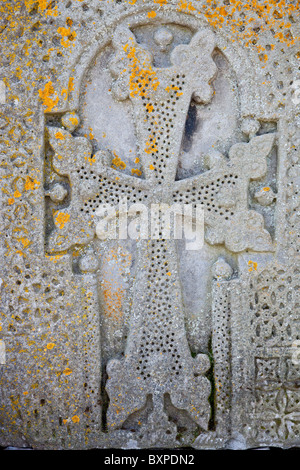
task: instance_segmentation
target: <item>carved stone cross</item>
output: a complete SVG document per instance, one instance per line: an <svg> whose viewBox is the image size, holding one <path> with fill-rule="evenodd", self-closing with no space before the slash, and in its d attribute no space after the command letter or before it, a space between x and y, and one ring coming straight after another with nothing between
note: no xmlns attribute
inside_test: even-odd
<svg viewBox="0 0 300 470"><path fill-rule="evenodd" d="M129 204L142 203L149 207L152 203L166 203L199 204L203 207L206 230L205 237L209 244L223 244L234 253L248 249L268 252L273 249L270 235L264 228L263 216L248 208L248 188L250 180L262 177L266 172L266 159L272 148L274 136L268 134L252 138L249 143L239 143L232 146L229 152L229 158L217 153L208 156L208 171L185 180L175 181L178 159L189 106L192 99L204 104L212 100L213 92L210 84L218 70L211 56L214 49L214 35L206 31L197 31L189 45L179 45L171 53L171 67L154 68L151 54L138 45L131 31L122 25L115 30L113 41L115 55L110 64L113 79L112 93L117 100L130 99L133 107L142 173L142 177L129 176L111 168L111 154L107 151L101 151L92 156L92 144L85 137L73 137L71 133L61 128L48 127L50 145L54 148L53 167L58 174L69 176L72 196L70 205L54 214L55 229L49 240L49 250L54 252L68 250L73 244L87 244L94 238L97 219L96 212L101 203L109 203L116 207L120 200L126 196ZM107 366L108 377L106 388L110 401L107 417L108 429L120 428L127 418L145 406L146 399L150 394L153 405L152 418L159 422L167 419L164 410L164 401L167 394L175 407L185 410L202 429L207 430L211 412L209 402L210 384L205 375L210 366L209 356L202 354L192 357L186 336L175 240L139 240L138 262L140 267L135 280L129 333L124 359L112 359Z"/></svg>

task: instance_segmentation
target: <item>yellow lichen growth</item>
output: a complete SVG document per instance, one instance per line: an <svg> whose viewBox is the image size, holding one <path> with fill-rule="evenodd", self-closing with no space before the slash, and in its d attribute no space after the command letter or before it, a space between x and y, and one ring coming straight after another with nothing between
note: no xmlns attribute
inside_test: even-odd
<svg viewBox="0 0 300 470"><path fill-rule="evenodd" d="M154 108L152 104L151 103L147 103L146 106L146 108L149 113L153 112Z"/></svg>
<svg viewBox="0 0 300 470"><path fill-rule="evenodd" d="M55 344L53 343L48 343L46 347L49 351L50 350L54 348L55 346Z"/></svg>
<svg viewBox="0 0 300 470"><path fill-rule="evenodd" d="M72 374L72 370L70 368L66 368L63 372L63 374L68 375Z"/></svg>
<svg viewBox="0 0 300 470"><path fill-rule="evenodd" d="M56 223L56 225L58 225L60 229L63 229L65 224L69 221L70 217L70 215L69 214L57 211L54 214L55 219Z"/></svg>
<svg viewBox="0 0 300 470"><path fill-rule="evenodd" d="M170 85L172 86L167 86L165 90L169 93L172 89L173 90L177 91L176 95L179 96L181 96L183 93L179 91L180 89L179 87L175 85Z"/></svg>
<svg viewBox="0 0 300 470"><path fill-rule="evenodd" d="M113 152L114 156L115 156L113 160L112 159L112 164L116 167L120 169L125 169L126 167L126 165L115 152Z"/></svg>
<svg viewBox="0 0 300 470"><path fill-rule="evenodd" d="M184 0L180 0L179 2L178 9L180 11L186 10L190 11L194 11L197 9L192 5L192 1L188 2Z"/></svg>
<svg viewBox="0 0 300 470"><path fill-rule="evenodd" d="M68 86L68 90L69 92L74 90L74 77L70 77L69 79Z"/></svg>
<svg viewBox="0 0 300 470"><path fill-rule="evenodd" d="M28 176L27 176L24 187L26 191L27 190L32 190L36 189L36 186L38 186L42 183L38 182L35 178L34 180Z"/></svg>
<svg viewBox="0 0 300 470"><path fill-rule="evenodd" d="M79 125L78 124L78 119L75 117L70 117L69 119L71 123L75 126Z"/></svg>
<svg viewBox="0 0 300 470"><path fill-rule="evenodd" d="M41 13L45 12L46 16L57 16L57 4L53 9L52 6L52 2L49 2L49 0L24 0L25 5L27 10L30 11L36 4L40 13Z"/></svg>
<svg viewBox="0 0 300 470"><path fill-rule="evenodd" d="M73 41L77 35L75 31L71 32L71 28L69 27L67 28L63 27L59 27L57 30L57 31L62 37L61 41L61 45L65 47L69 47L71 45L71 41Z"/></svg>
<svg viewBox="0 0 300 470"><path fill-rule="evenodd" d="M141 170L137 169L134 169L134 167L131 171L132 174L137 174L135 175L140 176L142 174Z"/></svg>
<svg viewBox="0 0 300 470"><path fill-rule="evenodd" d="M56 139L64 140L64 135L59 131L58 130L55 134Z"/></svg>
<svg viewBox="0 0 300 470"><path fill-rule="evenodd" d="M150 11L149 13L148 11L148 17L150 18L152 18L156 17L156 12L154 11Z"/></svg>
<svg viewBox="0 0 300 470"><path fill-rule="evenodd" d="M292 14L299 15L299 6L285 0L255 0L243 2L239 0L230 0L226 6L222 5L218 5L212 0L208 0L198 9L198 14L204 15L209 24L215 28L227 28L230 34L230 38L233 42L238 41L244 43L246 47L253 46L257 49L259 53L266 50L264 45L259 44L260 35L265 31L272 31L276 40L289 46L294 44L297 38L293 37L290 30L291 24L290 19ZM178 5L179 10L193 9L191 2L187 2L183 0L179 0ZM268 60L268 56L265 53L258 58L264 63ZM275 45L271 45L272 50Z"/></svg>
<svg viewBox="0 0 300 470"><path fill-rule="evenodd" d="M150 63L146 59L142 62L140 58L136 54L136 49L133 42L133 39L131 38L132 44L127 43L124 47L128 60L129 58L130 75L129 79L130 97L147 97L150 90L156 90L159 84L156 73L152 68Z"/></svg>
<svg viewBox="0 0 300 470"><path fill-rule="evenodd" d="M248 264L249 268L248 271L251 272L254 270L256 271L257 269L258 263L250 260L249 259Z"/></svg>
<svg viewBox="0 0 300 470"><path fill-rule="evenodd" d="M51 81L47 82L43 90L41 88L39 91L39 95L42 100L44 106L46 107L45 112L51 112L54 107L58 104L59 100L59 98L56 93L53 86Z"/></svg>
<svg viewBox="0 0 300 470"><path fill-rule="evenodd" d="M144 149L145 153L150 154L150 153L154 153L158 151L158 148L156 142L156 138L155 138L151 135L150 134L149 139L146 143L146 148Z"/></svg>
<svg viewBox="0 0 300 470"><path fill-rule="evenodd" d="M80 419L79 416L76 415L72 417L73 424L74 423L79 423Z"/></svg>

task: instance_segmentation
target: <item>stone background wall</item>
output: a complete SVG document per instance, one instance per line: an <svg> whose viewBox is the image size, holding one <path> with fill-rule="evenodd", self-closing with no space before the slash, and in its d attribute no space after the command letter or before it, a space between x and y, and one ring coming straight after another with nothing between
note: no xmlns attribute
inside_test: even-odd
<svg viewBox="0 0 300 470"><path fill-rule="evenodd" d="M0 344L2 349L0 369L0 445L27 446L38 448L151 447L160 443L163 447L186 446L219 448L235 437L243 440L245 447L261 445L292 446L300 443L299 340L299 235L300 47L300 7L298 1L191 1L19 0L2 0L0 7L0 80L1 276ZM174 286L181 282L184 317L174 330L179 339L185 329L190 355L182 364L189 377L192 358L209 357L211 362L199 372L210 384L209 400L203 382L194 398L173 398L165 388L164 412L159 416L150 386L142 406L135 409L130 399L142 400L135 388L125 389L126 376L130 376L134 362L118 374L121 381L114 385L129 395L120 405L122 421L114 428L111 408L114 394L107 384L107 363L116 358L121 361L132 337L132 307L143 260L132 240L95 242L89 225L84 235L80 232L81 214L76 192L82 183L72 177L92 180L84 166L77 168L77 152L91 159L98 152L103 161L111 151L111 169L140 180L133 191L130 185L126 188L135 201L149 189L143 181L143 161L139 162L143 115L139 112L136 125L133 111L138 105L130 97L118 102L111 89L115 79L108 63L123 40L116 32L118 26L131 27L139 47L149 48L159 69L171 65L152 37L162 26L169 27L176 46L189 43L199 29L214 40L211 57L217 72L206 78L199 75L197 83L208 81L214 93L205 100L202 87L198 99L191 81L179 85L193 93L186 114L170 116L174 123L185 122L183 136L170 138L171 148L179 147L174 188L175 201L207 200L229 210L231 206L217 184L219 174L201 186L207 167L207 155L216 172L228 165L240 176L250 174L236 202L259 214L271 238L271 247L257 237L259 223L248 215L213 234L207 230L204 249L187 253L182 242L177 245L179 268L174 267ZM274 136L269 152L264 147L267 168L258 176L252 177L248 166L260 152L253 140L261 136L264 142ZM191 63L185 70L198 72L207 56L194 46L188 52ZM234 168L233 147L238 143L248 144L244 168ZM58 159L60 143L66 140L63 156L68 165L63 171ZM209 414L206 428L196 416L202 405ZM100 202L117 190L108 182L100 196ZM176 389L178 396L189 386L180 380ZM196 178L194 191L183 182L189 178ZM109 180L111 173L101 168L94 170ZM163 306L161 326L166 325ZM178 73L186 73L179 63ZM166 362L167 378L171 373ZM158 104L157 115L163 110Z"/></svg>

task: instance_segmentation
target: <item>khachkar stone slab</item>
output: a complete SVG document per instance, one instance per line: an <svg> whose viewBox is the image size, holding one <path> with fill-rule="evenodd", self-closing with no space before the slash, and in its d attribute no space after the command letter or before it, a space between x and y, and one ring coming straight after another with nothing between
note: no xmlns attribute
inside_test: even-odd
<svg viewBox="0 0 300 470"><path fill-rule="evenodd" d="M1 161L1 237L0 386L0 445L55 449L182 447L209 448L276 446L287 447L300 445L299 220L299 110L300 98L299 12L297 2L239 2L179 1L49 2L28 0L20 2L3 1L1 6L0 133ZM200 207L204 223L204 243L200 247L166 234L167 221L143 238L138 230L144 215L151 213L151 223L160 217L154 206L166 217L166 207L175 207L179 217L188 206L193 223ZM116 237L112 221L121 232Z"/></svg>

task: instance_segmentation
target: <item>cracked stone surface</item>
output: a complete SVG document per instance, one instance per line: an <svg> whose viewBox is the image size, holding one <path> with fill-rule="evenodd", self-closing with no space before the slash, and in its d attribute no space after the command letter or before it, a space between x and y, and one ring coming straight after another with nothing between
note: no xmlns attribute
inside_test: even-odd
<svg viewBox="0 0 300 470"><path fill-rule="evenodd" d="M0 38L2 49L0 72L1 279L0 340L0 445L9 448L59 449L189 447L197 449L293 447L300 445L299 214L300 74L300 16L298 2L222 2L170 0L92 1L35 1L13 2L4 0L0 7ZM146 238L141 237L141 217L156 207L167 217L166 207L202 209L204 225L202 247L189 248L188 239L166 238L163 226ZM125 219L135 237L115 236L111 221L120 226Z"/></svg>

